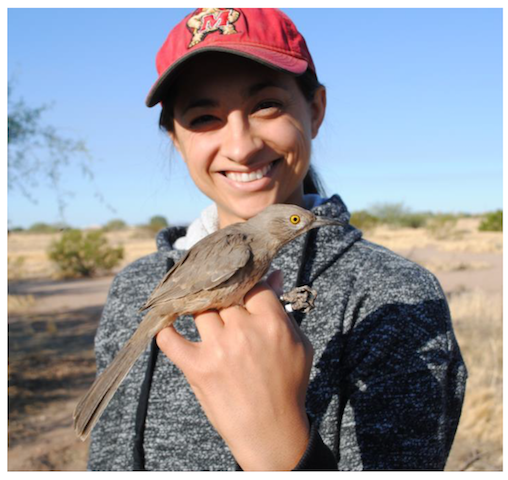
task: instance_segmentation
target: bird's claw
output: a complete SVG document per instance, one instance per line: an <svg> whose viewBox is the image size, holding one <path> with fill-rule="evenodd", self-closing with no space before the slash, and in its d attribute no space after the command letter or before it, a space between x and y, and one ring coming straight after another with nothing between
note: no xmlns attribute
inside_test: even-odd
<svg viewBox="0 0 508 480"><path fill-rule="evenodd" d="M317 296L317 291L307 286L299 286L287 293L282 294L280 297L281 303L282 301L287 312L299 311L303 313L308 313L315 307L314 303Z"/></svg>

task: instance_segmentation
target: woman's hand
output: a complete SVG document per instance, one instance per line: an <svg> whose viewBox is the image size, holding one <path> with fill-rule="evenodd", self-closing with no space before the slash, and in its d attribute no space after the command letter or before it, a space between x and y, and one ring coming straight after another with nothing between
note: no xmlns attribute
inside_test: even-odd
<svg viewBox="0 0 508 480"><path fill-rule="evenodd" d="M278 299L281 290L282 276L279 271L271 275L267 282L261 282L245 296L245 307L235 306L217 312L213 311L194 316L202 342L194 343L186 340L172 327L165 328L157 335L157 342L161 350L182 370L209 420L228 445L237 462L245 470L290 470L294 468L305 451L309 438L309 426L305 408L305 399L313 356L312 346L292 317L287 315Z"/></svg>

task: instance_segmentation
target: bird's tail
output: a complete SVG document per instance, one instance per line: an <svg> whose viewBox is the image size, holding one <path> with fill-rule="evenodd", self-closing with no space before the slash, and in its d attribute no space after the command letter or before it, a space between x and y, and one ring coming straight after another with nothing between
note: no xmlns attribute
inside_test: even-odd
<svg viewBox="0 0 508 480"><path fill-rule="evenodd" d="M85 440L100 417L119 386L131 369L135 362L148 345L153 337L165 326L172 322L166 315L162 317L152 310L147 314L134 334L122 348L111 363L95 381L77 405L74 412L74 428L77 435L81 440Z"/></svg>

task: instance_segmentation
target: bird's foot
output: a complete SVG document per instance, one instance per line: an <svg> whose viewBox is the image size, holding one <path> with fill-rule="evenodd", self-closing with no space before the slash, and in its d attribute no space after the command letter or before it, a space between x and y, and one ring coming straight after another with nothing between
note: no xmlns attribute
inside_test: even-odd
<svg viewBox="0 0 508 480"><path fill-rule="evenodd" d="M314 302L317 296L317 291L312 289L308 286L301 286L281 295L280 299L283 303L287 312L299 311L303 313L309 313L314 307Z"/></svg>

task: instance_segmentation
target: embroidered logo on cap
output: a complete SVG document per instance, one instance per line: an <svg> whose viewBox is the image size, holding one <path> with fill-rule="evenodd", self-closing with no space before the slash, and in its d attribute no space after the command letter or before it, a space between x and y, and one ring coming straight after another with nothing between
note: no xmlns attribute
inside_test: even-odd
<svg viewBox="0 0 508 480"><path fill-rule="evenodd" d="M192 47L203 41L208 34L215 32L226 35L238 33L233 24L237 21L241 13L233 9L213 8L203 8L200 12L193 16L188 20L187 25L193 35L188 48Z"/></svg>

